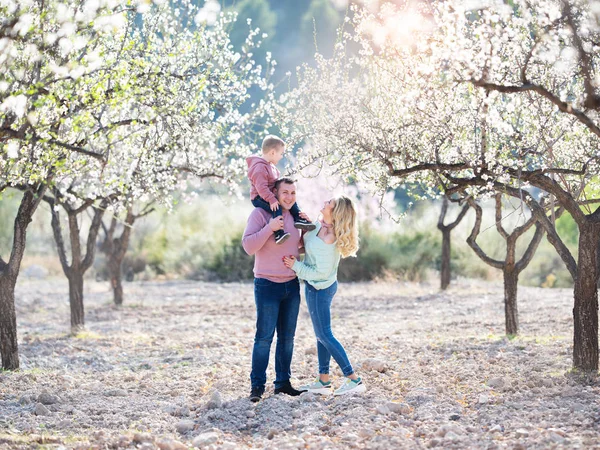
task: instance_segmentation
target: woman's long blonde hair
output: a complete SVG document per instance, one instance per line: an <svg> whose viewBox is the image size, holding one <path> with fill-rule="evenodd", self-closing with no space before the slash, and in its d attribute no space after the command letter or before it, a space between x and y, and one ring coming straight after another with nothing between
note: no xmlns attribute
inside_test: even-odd
<svg viewBox="0 0 600 450"><path fill-rule="evenodd" d="M351 199L343 195L334 198L335 205L332 211L333 230L336 237L336 245L340 253L342 258L352 256L356 256L359 246L358 226L356 212L354 205Z"/></svg>

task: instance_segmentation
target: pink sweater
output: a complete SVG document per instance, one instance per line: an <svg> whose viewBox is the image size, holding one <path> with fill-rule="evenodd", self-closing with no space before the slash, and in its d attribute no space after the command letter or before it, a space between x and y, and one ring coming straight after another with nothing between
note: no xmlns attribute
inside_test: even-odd
<svg viewBox="0 0 600 450"><path fill-rule="evenodd" d="M279 170L273 164L258 156L251 156L246 159L248 167L248 177L251 184L250 199L252 200L260 195L261 198L269 203L275 202L276 198L273 192L275 181L279 178L280 174Z"/></svg>
<svg viewBox="0 0 600 450"><path fill-rule="evenodd" d="M277 245L274 238L274 233L268 224L272 216L260 208L256 208L250 213L242 241L243 248L250 255L255 255L254 274L256 278L264 278L270 281L280 283L286 282L296 278L295 272L284 265L282 257L292 255L297 258L299 254L300 231L294 227L294 219L288 210L283 210L284 230L292 235L284 243Z"/></svg>

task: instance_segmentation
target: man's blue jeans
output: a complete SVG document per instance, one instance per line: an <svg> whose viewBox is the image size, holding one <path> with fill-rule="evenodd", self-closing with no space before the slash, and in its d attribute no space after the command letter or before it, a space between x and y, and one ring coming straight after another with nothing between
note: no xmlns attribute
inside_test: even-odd
<svg viewBox="0 0 600 450"><path fill-rule="evenodd" d="M342 345L333 335L331 328L331 304L334 296L337 291L337 280L329 288L318 290L305 281L305 294L307 304L317 341L317 348L319 368L319 374L329 374L331 356L336 361L345 376L351 375L354 371L347 355Z"/></svg>
<svg viewBox="0 0 600 450"><path fill-rule="evenodd" d="M277 330L277 340L275 358L275 369L276 375L275 388L279 388L288 383L291 376L291 362L293 353L294 339L300 303L300 295L299 282L297 278L283 283L277 283L261 278L254 278L254 293L257 312L256 331L252 356L252 371L250 376L252 387L264 388L266 381L266 371L268 364L271 344L276 330Z"/></svg>

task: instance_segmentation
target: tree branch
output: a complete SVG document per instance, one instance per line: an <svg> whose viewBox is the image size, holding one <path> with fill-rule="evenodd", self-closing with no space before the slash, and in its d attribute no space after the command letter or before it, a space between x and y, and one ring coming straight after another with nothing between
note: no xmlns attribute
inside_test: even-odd
<svg viewBox="0 0 600 450"><path fill-rule="evenodd" d="M455 221L448 225L447 226L448 229L453 230L462 220L468 211L469 209L469 205L467 204L463 206L463 207L456 219Z"/></svg>
<svg viewBox="0 0 600 450"><path fill-rule="evenodd" d="M472 248L477 256L483 261L487 264L498 269L503 270L505 265L503 262L493 259L486 254L479 246L476 241L478 234L479 236L482 219L482 209L473 199L469 199L468 204L475 210L476 216L475 223L473 227L472 231L467 240L468 245Z"/></svg>
<svg viewBox="0 0 600 450"><path fill-rule="evenodd" d="M86 249L86 253L81 265L84 272L90 268L94 261L96 240L102 222L102 218L108 204L108 200L103 199L98 207L94 207L94 215L88 234Z"/></svg>
<svg viewBox="0 0 600 450"><path fill-rule="evenodd" d="M471 168L471 166L465 163L445 164L436 164L424 163L402 169L390 169L390 175L400 177L408 175L415 172L423 171L427 170L432 171L443 171L462 170Z"/></svg>
<svg viewBox="0 0 600 450"><path fill-rule="evenodd" d="M571 7L568 1L563 0L563 14L567 17L567 22L573 33L573 40L578 53L582 71L584 88L586 96L584 103L585 107L596 110L600 107L600 98L595 93L595 89L592 82L593 75L592 74L593 71L590 57L584 49L583 43L581 37L578 32L572 12Z"/></svg>
<svg viewBox="0 0 600 450"><path fill-rule="evenodd" d="M556 231L553 225L546 215L544 208L533 198L529 192L523 189L517 189L499 182L495 181L492 186L496 191L505 193L520 200L523 196L528 206L546 231L548 241L554 246L572 277L575 281L577 269L577 264L570 251L564 243ZM468 178L451 177L445 173L446 178L453 182L456 186L446 192L459 192L470 186L475 186L488 187L488 181L481 178L480 176Z"/></svg>
<svg viewBox="0 0 600 450"><path fill-rule="evenodd" d="M513 235L517 238L521 236L529 230L537 221L534 215L532 214L530 218L522 225L518 227L515 228L511 234L512 235Z"/></svg>
<svg viewBox="0 0 600 450"><path fill-rule="evenodd" d="M506 241L510 237L502 225L502 193L496 193L495 198L495 225L498 232Z"/></svg>
<svg viewBox="0 0 600 450"><path fill-rule="evenodd" d="M504 93L516 93L533 91L544 97L557 106L560 111L570 114L574 116L595 134L600 137L600 128L595 124L593 120L580 110L574 108L569 104L565 102L542 86L531 83L524 83L521 85L502 85L494 83L490 83L485 81L473 79L469 81L475 86L483 88L487 90L493 90Z"/></svg>
<svg viewBox="0 0 600 450"><path fill-rule="evenodd" d="M9 275L15 278L17 277L20 269L20 265L25 251L26 235L27 228L31 221L34 213L42 200L46 187L46 183L42 183L34 189L28 189L24 194L18 209L14 224L14 231L12 248L7 267Z"/></svg>
<svg viewBox="0 0 600 450"><path fill-rule="evenodd" d="M28 143L33 140L45 142L54 145L70 150L74 152L86 155L94 158L104 163L104 156L89 150L87 150L77 146L53 139L46 139L42 138L35 133L30 137L26 137L24 133L5 127L0 129L0 136L7 135L11 137Z"/></svg>
<svg viewBox="0 0 600 450"><path fill-rule="evenodd" d="M55 210L54 203L50 205L52 220L51 218L51 223L56 244L57 244L57 251L61 265L65 274L68 274L70 270L66 255L66 249L63 238L62 233L62 228L61 228L59 212Z"/></svg>
<svg viewBox="0 0 600 450"><path fill-rule="evenodd" d="M530 193L524 190L519 190L499 183L495 183L497 189L504 189L506 193L516 198L519 198L523 195L529 208L538 221L544 228L547 234L547 239L556 249L571 275L574 281L576 278L577 264L571 253L562 240L556 231L555 227L546 215L545 211L541 205L532 197Z"/></svg>
<svg viewBox="0 0 600 450"><path fill-rule="evenodd" d="M443 230L444 228L444 222L445 216L447 212L448 206L448 198L444 195L442 202L442 207L438 220L438 224L437 226L439 230Z"/></svg>
<svg viewBox="0 0 600 450"><path fill-rule="evenodd" d="M541 224L534 220L536 230L535 231L534 235L521 259L515 264L515 270L519 273L526 268L531 261L540 243L542 238L545 231Z"/></svg>
<svg viewBox="0 0 600 450"><path fill-rule="evenodd" d="M93 135L96 135L103 131L109 130L120 126L124 126L129 125L133 123L139 123L143 125L148 125L151 123L149 122L144 120L136 119L125 119L127 120L123 120L116 122L111 123L105 126L99 128L95 131L94 131Z"/></svg>

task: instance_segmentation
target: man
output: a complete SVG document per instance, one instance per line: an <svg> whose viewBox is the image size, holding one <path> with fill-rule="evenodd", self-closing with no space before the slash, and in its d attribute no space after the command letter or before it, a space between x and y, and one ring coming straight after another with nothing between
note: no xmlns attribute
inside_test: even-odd
<svg viewBox="0 0 600 450"><path fill-rule="evenodd" d="M262 208L255 208L249 217L242 241L243 248L250 255L255 255L254 270L254 292L257 315L256 328L252 357L251 386L250 401L257 402L261 399L265 389L266 379L266 370L268 365L271 343L277 329L277 339L275 361L276 378L274 383L276 394L283 393L294 396L301 394L290 384L293 344L300 302L299 282L294 272L283 264L283 257L291 255L298 256L300 239L300 232L294 226L294 220L290 211L296 200L296 190L295 181L289 178L280 178L275 183L274 193L282 209L282 215L274 218ZM273 234L279 230L289 233L290 237L284 242L277 245Z"/></svg>

